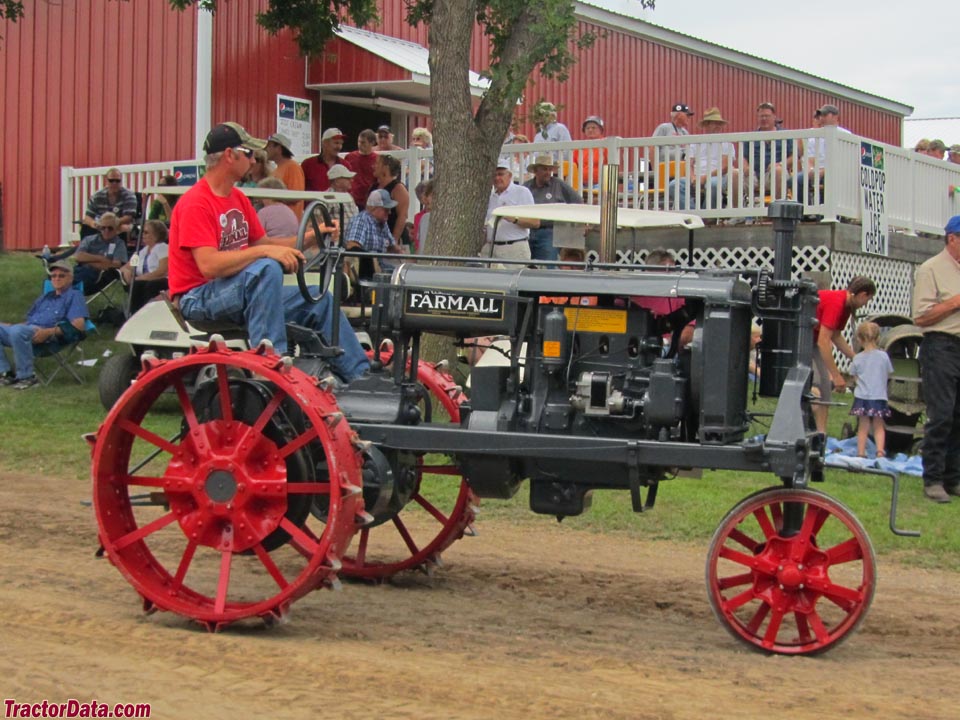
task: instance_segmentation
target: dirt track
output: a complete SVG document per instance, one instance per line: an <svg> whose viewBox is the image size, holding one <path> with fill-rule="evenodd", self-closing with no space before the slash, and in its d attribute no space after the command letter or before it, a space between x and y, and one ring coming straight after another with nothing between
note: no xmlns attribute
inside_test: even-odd
<svg viewBox="0 0 960 720"><path fill-rule="evenodd" d="M316 592L294 605L291 623L277 628L239 627L214 636L168 614L142 616L132 590L108 561L94 559L95 534L91 512L79 504L90 493L86 484L57 479L7 475L0 489L0 541L2 645L0 695L22 702L81 700L152 703L152 718L605 718L845 718L952 718L960 713L958 575L880 564L880 583L870 615L850 641L820 658L767 657L744 649L716 623L703 592L703 548L611 538L556 527L547 518L533 527L479 521L480 537L463 539L445 554L446 567L433 578L411 574L390 585L346 584L342 592Z"/></svg>

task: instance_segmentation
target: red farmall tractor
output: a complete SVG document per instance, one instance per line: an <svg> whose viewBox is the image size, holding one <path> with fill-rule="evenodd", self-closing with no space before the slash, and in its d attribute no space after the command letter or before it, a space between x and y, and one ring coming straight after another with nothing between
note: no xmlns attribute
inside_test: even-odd
<svg viewBox="0 0 960 720"><path fill-rule="evenodd" d="M812 426L809 395L815 286L789 277L790 248L798 205L776 204L772 210L778 254L776 272L666 270L587 262L580 270L518 264L494 269L438 257L435 263L404 264L373 282L371 331L376 349L369 375L341 388L330 382L324 359L337 349L302 341L294 358L278 356L269 346L235 353L216 337L178 360L144 359L142 372L111 409L93 442L94 503L101 541L107 556L140 594L146 611L169 610L215 630L247 618L283 619L294 601L316 588L337 586L339 577L382 579L407 570L431 570L450 545L472 529L479 498L510 498L528 479L531 510L560 518L584 512L595 489L627 489L637 513L653 508L659 484L685 468L718 468L772 475L776 484L744 499L721 521L707 554L708 598L722 626L751 647L784 655L825 652L849 635L865 617L875 591L876 563L869 537L849 509L809 484L822 479L824 439ZM469 399L441 367L419 360L422 333L444 333L467 345L478 336L502 336L505 361L473 368ZM753 415L747 404L750 331L754 316L764 321L761 393L779 398L766 435L749 436ZM671 300L672 311L656 315L642 299ZM331 272L345 254L332 248L319 258ZM393 343L390 356L379 351L387 338ZM692 340L680 341L692 321Z"/></svg>

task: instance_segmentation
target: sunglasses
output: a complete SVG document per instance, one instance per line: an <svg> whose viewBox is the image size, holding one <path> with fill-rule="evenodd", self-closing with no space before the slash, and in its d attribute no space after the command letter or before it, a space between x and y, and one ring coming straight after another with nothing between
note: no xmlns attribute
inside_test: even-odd
<svg viewBox="0 0 960 720"><path fill-rule="evenodd" d="M123 179L115 178L109 178L108 181L110 183L120 183L122 180Z"/></svg>
<svg viewBox="0 0 960 720"><path fill-rule="evenodd" d="M247 158L248 160L252 160L254 156L254 151L248 148L242 147L233 148L234 152L241 154Z"/></svg>

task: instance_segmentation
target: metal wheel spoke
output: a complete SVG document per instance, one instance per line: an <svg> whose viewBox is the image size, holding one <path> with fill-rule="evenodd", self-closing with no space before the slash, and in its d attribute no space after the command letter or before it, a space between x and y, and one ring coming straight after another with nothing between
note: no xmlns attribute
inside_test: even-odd
<svg viewBox="0 0 960 720"><path fill-rule="evenodd" d="M177 454L178 448L169 441L150 431L125 419L121 419L118 424L121 429L173 455Z"/></svg>
<svg viewBox="0 0 960 720"><path fill-rule="evenodd" d="M276 411L282 401L286 398L286 394L278 388L276 388L272 397L262 412L253 425L251 430L251 434L256 436L261 434L266 424Z"/></svg>
<svg viewBox="0 0 960 720"><path fill-rule="evenodd" d="M175 378L172 383L185 418L190 429L192 430L198 428L198 423L192 401L184 383L181 378Z"/></svg>
<svg viewBox="0 0 960 720"><path fill-rule="evenodd" d="M172 590L177 593L182 586L182 584L193 558L198 545L195 540L190 538L182 556L173 580Z"/></svg>
<svg viewBox="0 0 960 720"><path fill-rule="evenodd" d="M774 535L779 535L782 531L784 526L783 519L783 506L779 503L774 503L770 505L770 511L774 528L775 528Z"/></svg>
<svg viewBox="0 0 960 720"><path fill-rule="evenodd" d="M826 552L829 564L833 565L845 563L863 559L863 550L857 538L851 536L849 539L830 548Z"/></svg>
<svg viewBox="0 0 960 720"><path fill-rule="evenodd" d="M370 528L365 527L360 530L360 538L356 555L356 563L359 565L363 565L365 561L368 541L370 533Z"/></svg>
<svg viewBox="0 0 960 720"><path fill-rule="evenodd" d="M753 568L755 564L755 558L753 557L727 547L724 547L720 550L719 557L748 567Z"/></svg>
<svg viewBox="0 0 960 720"><path fill-rule="evenodd" d="M310 558L317 552L318 548L316 540L299 527L294 524L285 516L280 521L279 526L291 535L291 540L295 548L306 557Z"/></svg>
<svg viewBox="0 0 960 720"><path fill-rule="evenodd" d="M292 495L297 494L320 494L329 495L331 486L329 482L323 483L316 482L312 483L287 483L287 493Z"/></svg>
<svg viewBox="0 0 960 720"><path fill-rule="evenodd" d="M754 578L753 573L750 572L718 579L717 584L720 589L724 590L752 583Z"/></svg>
<svg viewBox="0 0 960 720"><path fill-rule="evenodd" d="M276 582L281 589L287 588L288 582L273 560L264 548L260 542L253 548L256 555L267 571Z"/></svg>
<svg viewBox="0 0 960 720"><path fill-rule="evenodd" d="M752 588L751 588L731 598L724 603L724 607L728 612L732 612L746 604L756 597Z"/></svg>
<svg viewBox="0 0 960 720"><path fill-rule="evenodd" d="M777 535L777 531L773 524L772 524L765 507L761 507L754 510L753 515L757 522L765 538L769 539L774 537Z"/></svg>
<svg viewBox="0 0 960 720"><path fill-rule="evenodd" d="M435 518L440 524L445 524L449 518L442 513L419 493L418 493L412 497L416 502Z"/></svg>
<svg viewBox="0 0 960 720"><path fill-rule="evenodd" d="M411 553L415 554L419 552L419 549L413 540L408 530L400 517L398 516L393 518L393 524L404 541Z"/></svg>
<svg viewBox="0 0 960 720"><path fill-rule="evenodd" d="M751 618L746 627L747 631L752 635L756 635L767 616L770 610L770 606L764 602L760 606Z"/></svg>
<svg viewBox="0 0 960 720"><path fill-rule="evenodd" d="M230 578L231 566L233 554L230 550L221 552L221 562L214 611L217 613L223 613L226 603L227 594Z"/></svg>
<svg viewBox="0 0 960 720"><path fill-rule="evenodd" d="M279 449L279 456L284 459L317 437L317 433L316 428L311 427L307 429L296 438Z"/></svg>
<svg viewBox="0 0 960 720"><path fill-rule="evenodd" d="M798 632L799 639L801 643L805 644L811 641L812 637L810 631L809 624L805 615L800 612L795 612L794 614Z"/></svg>
<svg viewBox="0 0 960 720"><path fill-rule="evenodd" d="M819 642L824 643L829 640L829 633L818 613L814 611L810 613L808 620Z"/></svg>
<svg viewBox="0 0 960 720"><path fill-rule="evenodd" d="M790 546L790 558L798 562L803 560L816 532L815 528L822 526L830 514L828 510L808 504L799 533L793 537Z"/></svg>
<svg viewBox="0 0 960 720"><path fill-rule="evenodd" d="M176 520L175 514L170 512L143 526L119 538L114 544L114 549L121 550L131 544L140 540L153 533L162 529Z"/></svg>
<svg viewBox="0 0 960 720"><path fill-rule="evenodd" d="M736 542L751 552L756 553L760 544L744 532L737 528L735 528L730 531L729 536L730 539Z"/></svg>
<svg viewBox="0 0 960 720"><path fill-rule="evenodd" d="M784 613L776 609L772 609L769 623L763 639L764 644L771 646L775 644L784 617Z"/></svg>
<svg viewBox="0 0 960 720"><path fill-rule="evenodd" d="M857 589L849 588L831 583L828 583L824 586L814 588L818 591L826 598L845 611L849 611L862 601L862 593Z"/></svg>
<svg viewBox="0 0 960 720"><path fill-rule="evenodd" d="M233 420L232 402L230 397L228 372L225 365L217 363L216 367L218 390L221 412L221 419L228 422Z"/></svg>

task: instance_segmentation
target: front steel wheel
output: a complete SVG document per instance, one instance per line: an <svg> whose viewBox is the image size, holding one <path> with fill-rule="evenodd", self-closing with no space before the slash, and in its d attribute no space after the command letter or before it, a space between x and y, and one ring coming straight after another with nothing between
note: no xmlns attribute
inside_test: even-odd
<svg viewBox="0 0 960 720"><path fill-rule="evenodd" d="M212 631L242 619L259 617L270 623L285 616L291 603L315 588L335 583L342 557L363 515L359 453L356 438L338 408L335 397L266 346L237 354L217 340L179 360L148 360L136 383L118 399L97 434L93 451L93 497L101 542L107 556L142 597L146 611L167 610L198 621ZM191 398L186 385L201 367L213 366L212 380ZM330 509L325 523L311 522L309 507L320 498Z"/></svg>
<svg viewBox="0 0 960 720"><path fill-rule="evenodd" d="M719 621L733 636L755 649L779 654L813 655L834 647L856 629L868 611L876 586L876 563L872 545L862 525L845 506L819 491L773 488L754 493L735 506L722 521L711 542L706 565L706 578L709 600Z"/></svg>

